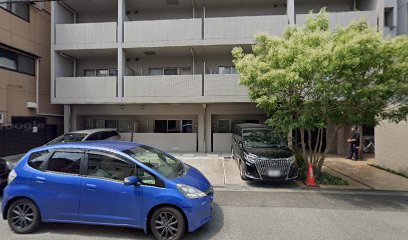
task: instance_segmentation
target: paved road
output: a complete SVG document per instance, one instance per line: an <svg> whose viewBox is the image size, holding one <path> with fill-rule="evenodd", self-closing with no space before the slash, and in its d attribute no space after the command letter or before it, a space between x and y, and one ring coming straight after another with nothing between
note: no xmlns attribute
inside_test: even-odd
<svg viewBox="0 0 408 240"><path fill-rule="evenodd" d="M344 240L367 239L385 239L390 240L397 239L406 240L408 235L408 194L376 192L342 192L320 191L292 191L278 190L274 192L226 191L217 191L214 209L214 220L195 233L186 235L186 239L281 239L295 240L316 239ZM0 221L0 239L48 240L55 239L59 240L74 239L92 240L97 239L152 239L139 230L120 228L75 225L71 224L47 224L37 233L25 236L14 235L9 229L5 221Z"/></svg>

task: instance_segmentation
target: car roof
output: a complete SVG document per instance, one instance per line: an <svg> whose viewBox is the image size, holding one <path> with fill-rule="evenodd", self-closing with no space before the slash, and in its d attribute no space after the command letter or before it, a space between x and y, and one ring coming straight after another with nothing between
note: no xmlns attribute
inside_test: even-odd
<svg viewBox="0 0 408 240"><path fill-rule="evenodd" d="M118 141L110 141L103 140L99 141L87 141L77 142L63 143L45 146L39 147L32 150L33 152L38 151L49 149L60 149L62 148L67 149L71 148L76 149L104 149L118 151L122 152L123 151L136 147L143 146L143 144L135 143L136 142Z"/></svg>
<svg viewBox="0 0 408 240"><path fill-rule="evenodd" d="M74 133L89 134L87 135L92 134L98 132L114 131L118 131L116 129L110 128L100 128L96 129L92 129L80 130L67 133L69 134Z"/></svg>

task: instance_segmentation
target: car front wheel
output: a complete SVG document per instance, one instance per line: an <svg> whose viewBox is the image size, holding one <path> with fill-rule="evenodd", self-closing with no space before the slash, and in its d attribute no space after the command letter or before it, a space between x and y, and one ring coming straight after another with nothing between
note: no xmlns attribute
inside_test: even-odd
<svg viewBox="0 0 408 240"><path fill-rule="evenodd" d="M21 199L12 203L8 210L8 222L9 226L15 233L22 234L27 234L35 231L39 227L41 223L41 219L39 211L37 207L31 200L25 199Z"/></svg>
<svg viewBox="0 0 408 240"><path fill-rule="evenodd" d="M170 207L163 207L154 211L150 219L150 227L153 234L156 239L163 240L178 240L182 238L186 230L186 226L184 217L180 211L174 208Z"/></svg>

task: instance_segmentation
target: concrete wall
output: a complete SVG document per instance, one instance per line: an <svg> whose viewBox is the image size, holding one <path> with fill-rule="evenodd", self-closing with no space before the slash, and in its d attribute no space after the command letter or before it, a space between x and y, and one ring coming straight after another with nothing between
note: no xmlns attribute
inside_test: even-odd
<svg viewBox="0 0 408 240"><path fill-rule="evenodd" d="M50 104L50 61L51 32L50 21L50 13L45 9L41 10L30 4L30 21L28 22L0 8L0 43L35 55L40 57L39 64L39 89L38 93L39 97L39 108L37 112L47 114L62 114L62 109L61 107ZM26 102L37 102L36 95L36 77L4 69L0 69L0 112L7 114L5 123L9 125L12 116L37 116L36 110L26 108ZM47 122L60 123L60 117L55 117L47 116Z"/></svg>
<svg viewBox="0 0 408 240"><path fill-rule="evenodd" d="M213 152L218 152L227 153L231 151L232 143L232 134L230 133L213 133Z"/></svg>
<svg viewBox="0 0 408 240"><path fill-rule="evenodd" d="M139 143L154 147L167 152L197 152L197 133L135 133L134 136L133 141ZM131 140L131 133L121 133L122 140L129 141Z"/></svg>
<svg viewBox="0 0 408 240"><path fill-rule="evenodd" d="M403 34L408 34L408 0L398 0L398 16L397 33L398 35Z"/></svg>
<svg viewBox="0 0 408 240"><path fill-rule="evenodd" d="M390 123L386 121L382 121L379 126L375 127L375 135L376 157L376 163L384 168L388 168L401 173L408 175L408 122L402 122L398 124Z"/></svg>
<svg viewBox="0 0 408 240"><path fill-rule="evenodd" d="M56 24L56 44L87 44L110 43L116 43L117 35L117 22L106 22L102 23L88 23L66 24Z"/></svg>
<svg viewBox="0 0 408 240"><path fill-rule="evenodd" d="M210 75L205 75L204 88L204 96L222 96L228 98L231 96L248 96L247 87L240 85L239 80L239 74L214 74Z"/></svg>
<svg viewBox="0 0 408 240"><path fill-rule="evenodd" d="M342 26L345 26L353 22L357 22L362 20L366 20L369 25L369 26L373 27L377 26L377 16L376 11L357 11L355 12L345 12L333 13L329 13L330 25L330 29L333 30ZM304 25L308 17L308 14L298 14L296 17L298 26L299 25Z"/></svg>

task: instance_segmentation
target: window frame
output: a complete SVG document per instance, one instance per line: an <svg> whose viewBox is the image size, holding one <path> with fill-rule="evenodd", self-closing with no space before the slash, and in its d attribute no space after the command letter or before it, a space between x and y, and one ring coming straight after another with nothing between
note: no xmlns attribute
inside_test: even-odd
<svg viewBox="0 0 408 240"><path fill-rule="evenodd" d="M36 62L39 57L34 55L6 45L0 43L0 50L1 50L12 53L13 55L13 60L15 64L16 68L11 68L3 66L0 65L0 69L3 69L31 76L35 77L37 72L36 65L37 64ZM20 70L19 61L19 56L21 56L24 58L30 59L34 61L33 72L33 74L26 72Z"/></svg>
<svg viewBox="0 0 408 240"><path fill-rule="evenodd" d="M45 161L41 167L43 172L47 173L63 175L74 176L83 176L83 171L84 171L83 167L85 167L83 165L85 157L85 151L82 149L54 149L52 150L53 151L49 150L51 154L50 155L46 161ZM49 163L53 156L58 152L69 153L78 153L82 154L82 157L80 161L80 167L79 172L78 174L66 173L53 171L49 171L48 168Z"/></svg>
<svg viewBox="0 0 408 240"><path fill-rule="evenodd" d="M154 119L153 132L154 133L174 133L179 134L177 133L186 134L183 131L183 121L191 121L192 126L192 130L191 133L194 133L194 120L192 119ZM176 121L176 123L179 122L179 126L180 126L179 132L169 132L169 121ZM165 121L166 123L166 132L157 132L156 129L156 121Z"/></svg>
<svg viewBox="0 0 408 240"><path fill-rule="evenodd" d="M21 2L18 2L14 3L4 3L7 4L7 8L1 7L0 8L1 9L8 12L13 15L29 23L30 23L31 16L30 11L30 6L28 2L27 3ZM28 9L27 14L27 18L24 18L24 17L17 14L18 13L13 12L12 8L12 4L16 4L16 3L20 4L24 4L26 5Z"/></svg>
<svg viewBox="0 0 408 240"><path fill-rule="evenodd" d="M84 172L83 177L85 177L91 179L95 179L112 182L123 184L124 184L124 181L106 178L94 176L90 176L88 172L88 168L89 156L91 154L100 155L116 159L134 166L136 168L140 168L144 171L151 175L155 180L155 185L152 185L144 183L140 180L138 181L144 186L149 186L153 187L164 188L165 186L164 182L155 174L145 168L139 164L124 157L107 151L99 150L86 150L84 154L83 164Z"/></svg>

